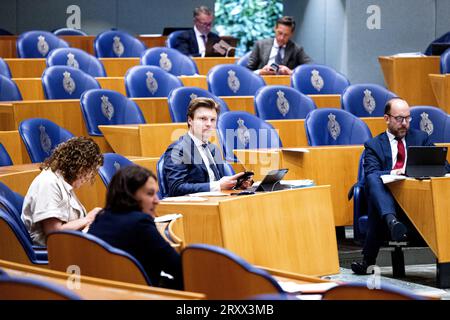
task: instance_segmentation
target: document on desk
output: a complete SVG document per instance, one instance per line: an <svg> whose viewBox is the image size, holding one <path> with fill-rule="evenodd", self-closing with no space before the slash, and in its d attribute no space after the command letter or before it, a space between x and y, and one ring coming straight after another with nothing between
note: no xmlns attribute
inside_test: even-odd
<svg viewBox="0 0 450 320"><path fill-rule="evenodd" d="M172 214L168 214L161 216L155 217L154 222L157 223L169 222L173 220L175 220L182 217L182 214L179 214L176 213Z"/></svg>
<svg viewBox="0 0 450 320"><path fill-rule="evenodd" d="M204 197L185 196L181 196L177 197L168 197L161 200L159 201L164 202L200 202L207 201L208 199Z"/></svg>
<svg viewBox="0 0 450 320"><path fill-rule="evenodd" d="M284 151L293 152L305 153L309 153L309 150L306 148L283 148L280 150Z"/></svg>
<svg viewBox="0 0 450 320"><path fill-rule="evenodd" d="M230 195L228 193L218 192L213 192L209 191L211 192L201 192L190 194L189 193L189 197L214 197L222 196L226 196Z"/></svg>
<svg viewBox="0 0 450 320"><path fill-rule="evenodd" d="M315 184L313 180L309 179L304 179L300 180L281 180L280 183L281 185L285 185L289 186L293 188L300 188L314 186Z"/></svg>
<svg viewBox="0 0 450 320"><path fill-rule="evenodd" d="M300 284L295 282L289 281L278 281L278 283L285 292L292 293L322 293L338 285L337 283L333 282L311 283L304 283Z"/></svg>
<svg viewBox="0 0 450 320"><path fill-rule="evenodd" d="M387 184L390 183L397 181L404 180L408 177L401 175L381 175L380 179L381 178L383 182L383 184Z"/></svg>

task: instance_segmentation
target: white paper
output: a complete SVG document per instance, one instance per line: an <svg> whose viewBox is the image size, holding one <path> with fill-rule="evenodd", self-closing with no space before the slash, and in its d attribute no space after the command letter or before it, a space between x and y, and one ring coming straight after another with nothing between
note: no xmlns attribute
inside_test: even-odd
<svg viewBox="0 0 450 320"><path fill-rule="evenodd" d="M290 293L294 293L299 292L306 293L310 292L311 293L324 292L338 285L337 284L337 283L332 282L314 283L306 283L300 284L295 282L289 281L278 281L278 283L284 291Z"/></svg>
<svg viewBox="0 0 450 320"><path fill-rule="evenodd" d="M182 217L182 214L178 214L177 213L173 214L167 214L162 216L156 217L155 217L154 221L155 223L159 223L166 222L178 219L178 218Z"/></svg>
<svg viewBox="0 0 450 320"><path fill-rule="evenodd" d="M161 200L159 201L164 202L201 202L206 201L209 199L202 197L198 197L184 196L180 196L178 197L168 197Z"/></svg>
<svg viewBox="0 0 450 320"><path fill-rule="evenodd" d="M387 184L390 183L397 181L404 180L408 177L401 175L381 175L380 179L381 178L383 182L383 184Z"/></svg>
<svg viewBox="0 0 450 320"><path fill-rule="evenodd" d="M189 194L190 197L209 197L228 196L229 194L221 192L201 192L197 193Z"/></svg>
<svg viewBox="0 0 450 320"><path fill-rule="evenodd" d="M450 173L448 173L444 176L446 177L450 177Z"/></svg>
<svg viewBox="0 0 450 320"><path fill-rule="evenodd" d="M305 148L282 148L283 151L296 152L305 153L309 153L309 149Z"/></svg>
<svg viewBox="0 0 450 320"><path fill-rule="evenodd" d="M403 53L398 53L392 56L395 57L422 57L426 55L421 52L407 52Z"/></svg>
<svg viewBox="0 0 450 320"><path fill-rule="evenodd" d="M293 187L303 187L310 186L314 185L314 181L309 179L304 179L302 180L281 180L280 183L282 185L289 185Z"/></svg>

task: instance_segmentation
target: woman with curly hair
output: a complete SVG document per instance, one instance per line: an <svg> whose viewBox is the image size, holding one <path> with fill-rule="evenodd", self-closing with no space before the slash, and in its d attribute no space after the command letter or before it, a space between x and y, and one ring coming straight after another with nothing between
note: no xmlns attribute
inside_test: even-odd
<svg viewBox="0 0 450 320"><path fill-rule="evenodd" d="M79 137L74 137L58 145L50 157L45 160L40 167L41 173L33 180L25 197L21 217L35 245L46 245L46 235L52 232L60 230L81 230L92 223L101 208L95 208L87 214L85 209L73 191L88 182L92 183L99 168L103 163L103 156L98 145L91 138Z"/></svg>

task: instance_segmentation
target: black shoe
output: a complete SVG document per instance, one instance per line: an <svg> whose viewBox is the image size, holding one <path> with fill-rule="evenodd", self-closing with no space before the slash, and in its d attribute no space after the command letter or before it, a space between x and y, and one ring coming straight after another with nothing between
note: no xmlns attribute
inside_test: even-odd
<svg viewBox="0 0 450 320"><path fill-rule="evenodd" d="M394 241L402 241L406 240L406 234L407 230L404 224L396 220L393 220L389 225L390 235L391 233L391 239Z"/></svg>
<svg viewBox="0 0 450 320"><path fill-rule="evenodd" d="M369 266L368 265L366 261L358 262L355 261L351 263L351 268L354 273L358 275L366 275L368 274L367 270Z"/></svg>

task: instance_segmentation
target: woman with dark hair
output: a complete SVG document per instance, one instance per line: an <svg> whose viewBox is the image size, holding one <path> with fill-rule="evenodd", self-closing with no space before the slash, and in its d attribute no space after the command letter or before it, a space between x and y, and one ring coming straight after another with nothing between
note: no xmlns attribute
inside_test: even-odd
<svg viewBox="0 0 450 320"><path fill-rule="evenodd" d="M103 156L98 145L91 138L79 137L74 137L58 145L49 158L44 161L40 167L42 171L32 182L24 199L21 217L35 245L45 245L47 235L51 232L62 230L81 230L90 225L101 208L96 208L88 213L76 196L74 190L88 182L92 183L99 168L103 163Z"/></svg>
<svg viewBox="0 0 450 320"><path fill-rule="evenodd" d="M112 246L125 251L134 257L140 262L150 279L152 285L168 287L174 289L183 289L181 261L179 254L161 236L154 222L156 206L159 204L157 178L153 173L145 168L136 165L132 165L121 169L114 175L108 187L105 208L99 213L89 229L89 233L94 235L107 242ZM169 281L161 278L161 270L172 276L173 280Z"/></svg>

